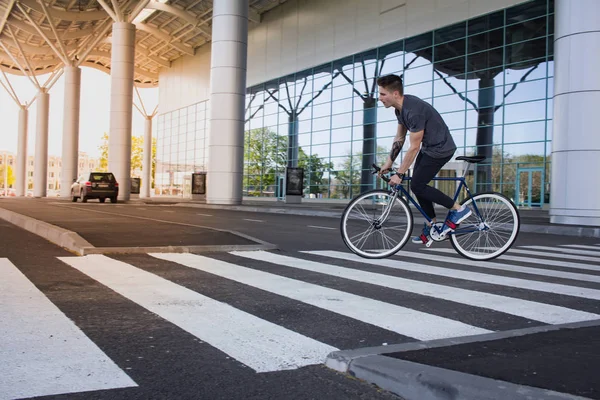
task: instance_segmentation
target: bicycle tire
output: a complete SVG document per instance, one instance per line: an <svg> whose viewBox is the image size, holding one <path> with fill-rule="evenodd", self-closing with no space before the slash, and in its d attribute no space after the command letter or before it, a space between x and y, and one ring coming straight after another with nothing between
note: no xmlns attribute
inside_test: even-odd
<svg viewBox="0 0 600 400"><path fill-rule="evenodd" d="M472 213L467 219L461 222L460 226L450 237L452 245L457 252L466 258L474 260L491 260L505 253L512 245L516 239L520 228L520 216L517 208L511 200L502 194L494 192L477 193L470 198L464 200L461 204L471 207ZM461 234L460 230L470 226L481 227L484 223L489 228ZM483 219L483 222L472 205L474 200ZM474 239L476 246L472 245L467 248L468 239Z"/></svg>
<svg viewBox="0 0 600 400"><path fill-rule="evenodd" d="M355 197L346 207L342 215L340 226L341 236L346 246L354 253L364 258L376 259L391 256L401 249L408 242L413 226L413 216L406 201L397 196L388 217L384 223L377 227L377 218L381 216L384 206L395 196L389 191L379 189L366 192ZM370 249L364 249L371 233L380 232L373 237L375 245ZM363 226L367 231L361 233L353 234ZM398 233L392 237L386 237L386 228L389 234ZM381 237L381 246L377 246L377 237ZM398 226L394 228L391 222L397 222ZM358 218L354 219L355 213Z"/></svg>

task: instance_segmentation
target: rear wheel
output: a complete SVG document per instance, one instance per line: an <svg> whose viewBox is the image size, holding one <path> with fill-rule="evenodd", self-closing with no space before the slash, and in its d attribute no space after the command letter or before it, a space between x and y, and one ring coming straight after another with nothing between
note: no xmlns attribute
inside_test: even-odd
<svg viewBox="0 0 600 400"><path fill-rule="evenodd" d="M342 216L340 230L345 244L351 251L364 258L383 258L393 255L405 245L409 238L412 231L413 223L412 213L404 200L385 190L374 190L358 196L348 204ZM392 207L387 215L388 206Z"/></svg>
<svg viewBox="0 0 600 400"><path fill-rule="evenodd" d="M82 203L87 203L88 198L87 196L83 194L83 190L80 195Z"/></svg>
<svg viewBox="0 0 600 400"><path fill-rule="evenodd" d="M117 203L117 197L115 196L116 197L111 197L110 199L111 203Z"/></svg>
<svg viewBox="0 0 600 400"><path fill-rule="evenodd" d="M520 226L520 218L517 208L511 200L498 193L481 193L473 196L462 203L471 209L472 213L468 218L462 221L454 233L450 235L452 245L458 253L467 258L475 260L489 260L500 256L510 248L516 239ZM479 212L476 212L475 205Z"/></svg>
<svg viewBox="0 0 600 400"><path fill-rule="evenodd" d="M77 202L77 196L75 196L74 191L71 191L71 201L73 202Z"/></svg>

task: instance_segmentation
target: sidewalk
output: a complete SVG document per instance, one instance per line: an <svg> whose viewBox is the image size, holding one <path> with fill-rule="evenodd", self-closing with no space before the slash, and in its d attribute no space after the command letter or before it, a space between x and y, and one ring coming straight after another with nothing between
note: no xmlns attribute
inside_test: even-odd
<svg viewBox="0 0 600 400"><path fill-rule="evenodd" d="M138 202L150 204L157 204L210 209L222 209L239 211L265 213L286 214L340 218L348 202L335 200L329 201L319 201L305 200L300 204L287 204L282 201L275 201L270 199L260 200L244 198L241 205L211 205L201 201L171 197L153 197L145 199L133 198L129 202ZM532 209L521 209L519 212L521 220L520 232L595 238L600 238L600 227L556 224L551 224L548 210ZM419 221L422 217L415 208L411 207L415 220ZM439 208L439 214L443 214L445 209L436 207L436 212Z"/></svg>
<svg viewBox="0 0 600 400"><path fill-rule="evenodd" d="M445 339L333 352L327 358L326 365L338 371L372 383L407 400L444 400L449 399L482 400L486 399L529 400L563 399L567 400L600 399L600 382L598 378L600 342L600 320L560 325L552 325L449 339Z"/></svg>
<svg viewBox="0 0 600 400"><path fill-rule="evenodd" d="M269 250L277 247L253 237L231 230L208 227L183 221L171 221L164 219L121 214L118 207L107 207L103 210L81 209L70 207L70 202L53 198L38 199L30 198L14 198L0 200L0 218L46 239L78 255L120 253L187 252Z"/></svg>

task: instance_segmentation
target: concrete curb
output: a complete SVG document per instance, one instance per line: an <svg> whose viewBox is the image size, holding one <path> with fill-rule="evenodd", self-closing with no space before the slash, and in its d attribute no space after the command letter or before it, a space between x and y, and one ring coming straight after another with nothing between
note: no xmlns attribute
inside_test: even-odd
<svg viewBox="0 0 600 400"><path fill-rule="evenodd" d="M213 209L222 209L238 211L264 213L322 217L341 218L343 210L337 211L326 211L307 209L284 208L272 207L247 206L241 205L237 206L217 205L212 205L193 203L175 203L171 206L182 207ZM600 238L600 228L590 227L581 227L554 225L521 224L520 232L558 235L579 237Z"/></svg>
<svg viewBox="0 0 600 400"><path fill-rule="evenodd" d="M581 397L549 390L511 383L390 357L384 356L387 354L495 340L563 329L573 329L600 325L600 320L585 322L543 326L455 338L417 342L333 352L328 355L325 365L330 368L376 385L401 397L406 400L433 400L462 399L466 400L503 399L519 400L544 399L586 399Z"/></svg>
<svg viewBox="0 0 600 400"><path fill-rule="evenodd" d="M277 249L277 246L269 244L264 245L218 245L196 246L171 246L149 247L105 247L99 248L95 247L81 248L81 255L98 254L132 254L155 253L192 253L215 252L244 251L271 250Z"/></svg>
<svg viewBox="0 0 600 400"><path fill-rule="evenodd" d="M81 249L94 247L88 242L76 233L45 222L4 209L0 207L0 218L41 237L49 241L70 251L81 255Z"/></svg>
<svg viewBox="0 0 600 400"><path fill-rule="evenodd" d="M523 400L548 400L553 399L584 400L585 398L568 394L495 380L463 373L392 358L381 356L371 356L359 359L354 362L350 373L359 379L367 381L398 395L407 400L446 400L451 399L474 400L495 400L500 399Z"/></svg>
<svg viewBox="0 0 600 400"><path fill-rule="evenodd" d="M260 240L239 232L226 230L210 229L230 233L239 236L256 243L248 245L209 245L187 246L129 247L96 247L88 242L75 232L8 210L0 208L0 218L41 237L80 256L92 254L122 254L159 253L187 253L235 251L273 250L278 249L276 245Z"/></svg>

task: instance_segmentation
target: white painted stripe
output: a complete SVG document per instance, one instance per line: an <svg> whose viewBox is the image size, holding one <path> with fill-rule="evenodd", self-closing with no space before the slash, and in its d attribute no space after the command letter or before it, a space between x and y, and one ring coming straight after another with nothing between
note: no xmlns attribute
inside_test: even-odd
<svg viewBox="0 0 600 400"><path fill-rule="evenodd" d="M400 255L403 257L411 257L425 260L429 260L461 265L470 265L478 268L499 270L546 276L590 282L600 283L600 275L593 275L577 273L530 267L525 267L491 261L476 261L450 257L438 256L430 254L404 252ZM450 249L427 249L426 252L432 252L450 254L456 254L454 250ZM599 271L599 267L589 266L589 269ZM514 258L528 260L528 258L518 257Z"/></svg>
<svg viewBox="0 0 600 400"><path fill-rule="evenodd" d="M511 249L508 253L520 254L531 255L546 257L556 258L568 260L577 260L582 261L599 262L600 264L600 259L597 257L582 256L566 254L562 254L550 253L541 251L527 250L515 249ZM600 265L587 265L587 268L582 268L591 270L600 271ZM505 259L504 255L500 258Z"/></svg>
<svg viewBox="0 0 600 400"><path fill-rule="evenodd" d="M565 261L545 259L537 259L530 257L521 257L504 254L497 259L500 260L513 261L531 264L539 264L545 266L554 266L566 268L569 268L598 271L597 266L589 264L578 263L570 261ZM431 248L426 251L439 251L443 250L442 252L449 254L457 255L456 252L450 249L431 249ZM456 263L472 265L469 260L461 257L457 259L461 262L454 262ZM418 253L408 252L397 253L397 256L410 256ZM481 261L481 265L491 265L491 261ZM437 260L450 262L447 257L437 259ZM553 256L555 255L548 254L548 256Z"/></svg>
<svg viewBox="0 0 600 400"><path fill-rule="evenodd" d="M232 254L252 259L269 262L279 265L321 273L342 278L436 298L447 300L467 305L489 309L550 324L556 324L600 319L600 315L574 310L568 308L492 294L397 277L342 267L260 251L251 252L232 252ZM319 254L322 252L306 252L313 254Z"/></svg>
<svg viewBox="0 0 600 400"><path fill-rule="evenodd" d="M168 213L175 213L175 211L171 210L163 210L163 212Z"/></svg>
<svg viewBox="0 0 600 400"><path fill-rule="evenodd" d="M308 225L308 227L312 228L321 229L332 230L336 230L339 228L330 227L318 226Z"/></svg>
<svg viewBox="0 0 600 400"><path fill-rule="evenodd" d="M148 210L146 208L142 208L139 207L135 209L142 210Z"/></svg>
<svg viewBox="0 0 600 400"><path fill-rule="evenodd" d="M133 266L101 255L90 255L83 257L62 257L61 260L120 294L222 351L258 372L265 372L294 369L309 365L322 363L328 354L337 349L237 309L227 304L217 301Z"/></svg>
<svg viewBox="0 0 600 400"><path fill-rule="evenodd" d="M526 289L531 290L591 299L600 300L600 290L542 282L487 274L470 271L464 271L447 268L437 267L421 264L416 264L389 259L385 260L374 260L361 258L353 254L330 251L310 251L309 253L335 258L348 260L397 269L448 277L472 281ZM433 259L434 255L429 255L424 258Z"/></svg>
<svg viewBox="0 0 600 400"><path fill-rule="evenodd" d="M596 251L577 250L573 249L561 248L545 246L520 246L520 247L529 249L549 251L555 252L559 252L571 254L584 255L592 255L590 256L598 255L598 252Z"/></svg>
<svg viewBox="0 0 600 400"><path fill-rule="evenodd" d="M14 266L9 260L1 258L0 266L0 399L24 398L138 386L135 382L127 375L92 341Z"/></svg>
<svg viewBox="0 0 600 400"><path fill-rule="evenodd" d="M197 215L208 217L212 217L212 215L206 214L197 213Z"/></svg>
<svg viewBox="0 0 600 400"><path fill-rule="evenodd" d="M486 333L491 331L446 318L340 291L240 266L209 258L191 254L172 254L159 253L151 255L157 258L176 262L186 266L213 274L264 290L374 325L407 336L421 340L430 340Z"/></svg>
<svg viewBox="0 0 600 400"><path fill-rule="evenodd" d="M264 222L264 220L250 219L244 219L242 220L253 222Z"/></svg>
<svg viewBox="0 0 600 400"><path fill-rule="evenodd" d="M600 256L600 249L596 246L600 246L600 245L596 244L596 245L560 245L563 247L567 247L584 249L595 250L598 255Z"/></svg>

